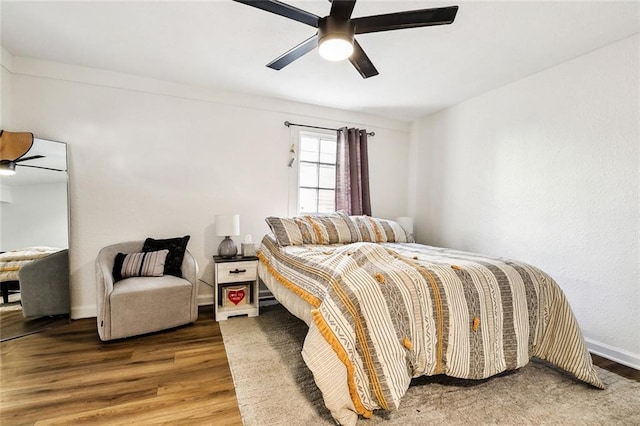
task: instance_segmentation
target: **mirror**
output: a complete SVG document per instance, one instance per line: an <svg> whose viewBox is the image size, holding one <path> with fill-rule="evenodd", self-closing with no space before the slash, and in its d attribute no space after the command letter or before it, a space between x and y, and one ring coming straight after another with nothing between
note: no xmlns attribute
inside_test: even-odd
<svg viewBox="0 0 640 426"><path fill-rule="evenodd" d="M20 248L36 246L49 246L63 249L69 247L68 212L68 198L67 148L65 143L57 142L34 138L34 144L25 156L41 155L44 157L18 163L15 175L0 177L0 251L8 251Z"/></svg>
<svg viewBox="0 0 640 426"><path fill-rule="evenodd" d="M18 251L32 248L49 247L60 250L69 248L68 174L67 169L67 147L65 143L34 138L33 144L29 150L22 158L34 156L43 156L15 163L15 175L0 176L0 252Z"/></svg>

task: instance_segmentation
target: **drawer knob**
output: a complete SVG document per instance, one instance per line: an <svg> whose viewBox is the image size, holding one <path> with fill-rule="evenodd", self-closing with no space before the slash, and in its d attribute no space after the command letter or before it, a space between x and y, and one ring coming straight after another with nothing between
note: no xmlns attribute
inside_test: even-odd
<svg viewBox="0 0 640 426"><path fill-rule="evenodd" d="M234 270L228 272L232 274L237 274L246 272L246 269L240 269L237 268Z"/></svg>

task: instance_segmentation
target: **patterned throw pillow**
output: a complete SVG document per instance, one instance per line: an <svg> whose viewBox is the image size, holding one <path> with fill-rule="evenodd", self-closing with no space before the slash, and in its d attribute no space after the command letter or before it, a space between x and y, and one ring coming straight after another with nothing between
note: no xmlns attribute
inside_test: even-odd
<svg viewBox="0 0 640 426"><path fill-rule="evenodd" d="M302 231L296 222L296 218L267 217L265 220L269 226L280 246L299 245L304 244L303 239Z"/></svg>
<svg viewBox="0 0 640 426"><path fill-rule="evenodd" d="M277 241L280 246L311 244L326 244L349 243L358 241L359 234L346 213L342 212L317 215L308 215L291 218L267 217L266 222L270 227Z"/></svg>
<svg viewBox="0 0 640 426"><path fill-rule="evenodd" d="M188 235L182 237L166 239L161 239L157 240L152 238L147 238L144 243L142 251L147 252L156 251L166 249L169 251L164 268L164 274L182 277L181 267L186 249L190 236Z"/></svg>
<svg viewBox="0 0 640 426"><path fill-rule="evenodd" d="M169 250L165 249L159 251L136 253L126 254L122 253L118 253L115 258L113 272L114 282L131 277L158 277L163 276L166 260Z"/></svg>
<svg viewBox="0 0 640 426"><path fill-rule="evenodd" d="M341 210L333 214L315 215L304 216L305 218L312 226L316 234L318 242L315 244L344 244L358 241L359 237L359 233L346 213Z"/></svg>
<svg viewBox="0 0 640 426"><path fill-rule="evenodd" d="M366 216L349 216L360 235L360 241L381 243L386 242L411 243L415 242L411 234L407 233L401 225L394 221Z"/></svg>
<svg viewBox="0 0 640 426"><path fill-rule="evenodd" d="M275 236L279 246L310 244L346 244L354 242L414 242L413 237L408 233L395 221L365 216L349 216L343 211L339 211L330 214L308 215L291 218L267 217L266 221Z"/></svg>

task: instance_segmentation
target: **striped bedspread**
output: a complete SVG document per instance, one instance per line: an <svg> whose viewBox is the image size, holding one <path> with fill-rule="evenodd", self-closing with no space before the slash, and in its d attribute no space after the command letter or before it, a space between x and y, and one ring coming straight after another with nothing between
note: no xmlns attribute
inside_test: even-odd
<svg viewBox="0 0 640 426"><path fill-rule="evenodd" d="M17 281L19 278L19 270L25 265L33 261L47 256L62 249L57 248L42 246L37 247L33 247L0 253L0 282L9 281Z"/></svg>
<svg viewBox="0 0 640 426"><path fill-rule="evenodd" d="M444 374L459 378L480 379L523 366L533 357L544 359L595 387L604 388L594 369L581 332L563 293L553 279L535 267L516 261L409 243L396 244L354 243L346 245L310 245L279 247L268 235L262 242L259 257L270 273L281 283L313 306L313 321L346 367L350 395L357 413L367 416L375 409L396 409L414 376Z"/></svg>

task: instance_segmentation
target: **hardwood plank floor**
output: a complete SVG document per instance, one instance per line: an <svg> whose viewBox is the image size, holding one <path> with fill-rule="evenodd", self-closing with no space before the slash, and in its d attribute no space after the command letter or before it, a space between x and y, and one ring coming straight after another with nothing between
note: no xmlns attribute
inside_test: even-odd
<svg viewBox="0 0 640 426"><path fill-rule="evenodd" d="M213 320L213 308L209 306L201 308L199 318L194 324L163 332L107 343L101 342L98 337L94 318L62 323L38 333L0 343L0 424L4 426L42 424L60 425L77 424L137 425L141 424L242 425L234 387L218 323ZM594 355L594 364L640 383L640 372Z"/></svg>
<svg viewBox="0 0 640 426"><path fill-rule="evenodd" d="M615 362L597 355L592 354L593 363L599 367L617 374L621 376L640 383L640 371L624 365L619 364Z"/></svg>
<svg viewBox="0 0 640 426"><path fill-rule="evenodd" d="M242 425L234 387L218 323L213 320L213 310L210 306L201 308L199 317L196 323L168 331L108 343L100 342L97 333L95 319L82 319L21 338L0 342L0 422L3 426L26 424L141 424Z"/></svg>
<svg viewBox="0 0 640 426"><path fill-rule="evenodd" d="M4 341L24 336L69 323L70 320L68 315L42 317L25 319L22 314L22 310L0 311L0 341Z"/></svg>

